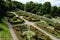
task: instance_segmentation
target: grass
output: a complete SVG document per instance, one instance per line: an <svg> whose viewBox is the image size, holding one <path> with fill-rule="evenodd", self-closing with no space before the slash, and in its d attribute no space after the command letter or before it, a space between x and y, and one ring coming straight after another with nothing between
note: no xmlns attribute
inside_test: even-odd
<svg viewBox="0 0 60 40"><path fill-rule="evenodd" d="M2 22L0 24L0 29L1 27L0 34L0 40L12 40L12 38L9 30L5 20L6 19L2 18Z"/></svg>
<svg viewBox="0 0 60 40"><path fill-rule="evenodd" d="M60 19L58 18L52 18L51 20L55 21L56 22L60 22Z"/></svg>

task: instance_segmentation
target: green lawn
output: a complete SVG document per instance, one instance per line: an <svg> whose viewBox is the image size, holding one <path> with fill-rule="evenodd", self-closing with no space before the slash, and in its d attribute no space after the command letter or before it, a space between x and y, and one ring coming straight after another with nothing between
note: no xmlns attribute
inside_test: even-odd
<svg viewBox="0 0 60 40"><path fill-rule="evenodd" d="M55 21L56 22L60 22L60 19L58 18L52 18L51 20Z"/></svg>
<svg viewBox="0 0 60 40"><path fill-rule="evenodd" d="M2 18L2 20L0 24L0 40L12 40L12 38L9 30L7 26L6 22L4 18Z"/></svg>

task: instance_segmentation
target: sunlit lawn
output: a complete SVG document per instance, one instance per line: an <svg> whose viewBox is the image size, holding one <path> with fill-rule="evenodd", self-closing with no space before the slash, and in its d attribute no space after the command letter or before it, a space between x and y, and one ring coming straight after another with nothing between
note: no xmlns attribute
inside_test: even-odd
<svg viewBox="0 0 60 40"><path fill-rule="evenodd" d="M12 40L12 38L10 32L8 28L5 20L4 19L3 17L1 24L0 22L0 40Z"/></svg>
<svg viewBox="0 0 60 40"><path fill-rule="evenodd" d="M56 22L60 22L60 19L58 18L52 18L51 20L55 21Z"/></svg>

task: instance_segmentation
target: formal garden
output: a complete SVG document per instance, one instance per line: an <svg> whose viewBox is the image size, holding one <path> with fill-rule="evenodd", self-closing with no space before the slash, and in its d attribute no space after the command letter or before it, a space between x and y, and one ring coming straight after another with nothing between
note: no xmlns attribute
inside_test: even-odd
<svg viewBox="0 0 60 40"><path fill-rule="evenodd" d="M26 24L22 24L19 26L14 26L13 28L16 34L19 39L20 40L38 40L36 39L41 40L52 40L50 37L40 31L36 29L32 26L30 24L30 26Z"/></svg>
<svg viewBox="0 0 60 40"><path fill-rule="evenodd" d="M7 18L10 23L14 25L16 24L20 24L24 23L24 20L23 20L18 17L17 17L12 13L7 13Z"/></svg>
<svg viewBox="0 0 60 40"><path fill-rule="evenodd" d="M59 23L55 23L47 20L40 20L40 21L35 23L35 25L44 30L50 34L60 39L60 31L59 33L60 30L57 30L60 28L58 28L60 25Z"/></svg>
<svg viewBox="0 0 60 40"><path fill-rule="evenodd" d="M26 12L21 11L17 11L16 14L20 15L18 16L24 16L22 17L29 21L34 22L40 21L40 18L36 15L29 14Z"/></svg>
<svg viewBox="0 0 60 40"><path fill-rule="evenodd" d="M60 31L58 27L60 27L60 23L57 22L52 20L52 21L44 19L45 18L41 18L35 15L29 14L27 14L23 12L21 13L25 15L19 15L24 17L23 18L31 22L34 22L36 26L44 30L48 33L60 39ZM36 20L36 18L37 18L37 19Z"/></svg>
<svg viewBox="0 0 60 40"><path fill-rule="evenodd" d="M24 20L20 19L19 17L16 17L13 13L9 13L7 14L7 18L9 23L10 22L12 24L14 31L16 34L19 40L37 40L38 39L38 40L52 40L49 36L40 31L38 29L34 28L32 25L27 25L27 24L24 24ZM34 17L32 14L25 14L25 13L22 13L21 15L18 16L23 16L23 18L24 18L29 21L32 20L31 22L39 22L41 20L38 18L38 16L35 15ZM30 18L33 18L29 20L29 19L26 19L27 18L29 17ZM36 21L36 18L38 18L38 21ZM18 13L15 13L18 14ZM34 18L35 18L35 19ZM34 19L34 20L33 19Z"/></svg>
<svg viewBox="0 0 60 40"><path fill-rule="evenodd" d="M50 21L39 17L39 16L36 15L32 15L32 14L27 14L23 12L20 15L19 14L20 12L17 11L16 14L19 15L17 18L16 15L13 14L13 13L7 13L6 17L7 18L9 23L12 24L14 31L17 36L19 40L37 40L38 39L38 40L52 40L49 36L38 30L38 29L34 28L32 25L28 25L23 23L25 23L25 21L18 17L23 16L24 19L26 19L27 21L32 22L35 24L35 26L36 26L42 29L48 33L58 38L60 38L60 32L58 27L60 26L60 24L58 22ZM11 35L9 31L7 31L8 36L5 36L4 30L6 30L5 28L2 27L0 27L1 33L0 34L2 34L2 33L4 34L3 36L2 35L0 35L0 37L3 37L0 39L5 40L6 39L7 40L9 39L9 40L12 40L12 38ZM9 38L5 38L9 36ZM5 22L4 20L3 22ZM4 37L5 39L3 39ZM7 29L8 30L8 29Z"/></svg>
<svg viewBox="0 0 60 40"><path fill-rule="evenodd" d="M0 0L0 40L60 40L60 5L58 5L60 2L60 1L56 0L42 0L44 1L38 0L27 0L29 1L25 0L21 1L23 0Z"/></svg>

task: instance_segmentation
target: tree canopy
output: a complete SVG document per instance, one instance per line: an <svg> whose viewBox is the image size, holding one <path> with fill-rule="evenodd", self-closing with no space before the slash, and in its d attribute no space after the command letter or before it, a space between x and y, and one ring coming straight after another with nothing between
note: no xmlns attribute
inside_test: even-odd
<svg viewBox="0 0 60 40"><path fill-rule="evenodd" d="M8 0L4 1L5 0L0 0L0 18L4 16L7 11L10 11L18 9L23 10L34 13L40 15L47 15L47 14L53 17L58 16L60 17L60 7L55 6L51 6L51 3L50 2L46 2L43 4L39 3L35 3L31 1L26 3L27 4L20 3L22 2ZM8 1L9 1L9 2L8 3ZM2 15L2 16L1 17L1 15Z"/></svg>

